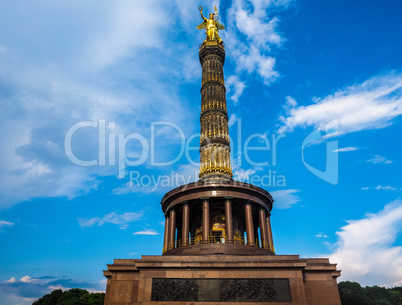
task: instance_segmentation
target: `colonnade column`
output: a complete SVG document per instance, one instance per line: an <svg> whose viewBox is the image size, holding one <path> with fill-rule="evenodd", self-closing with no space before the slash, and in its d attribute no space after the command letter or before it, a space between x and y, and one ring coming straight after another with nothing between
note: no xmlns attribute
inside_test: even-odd
<svg viewBox="0 0 402 305"><path fill-rule="evenodd" d="M226 227L226 231L228 242L229 244L233 244L234 242L233 219L232 212L232 206L231 199L233 198L227 197L225 200L225 213Z"/></svg>
<svg viewBox="0 0 402 305"><path fill-rule="evenodd" d="M175 246L176 220L176 213L175 209L171 209L170 211L169 222L169 242L168 249L173 249Z"/></svg>
<svg viewBox="0 0 402 305"><path fill-rule="evenodd" d="M165 223L164 238L163 251L164 253L167 249L168 251L169 237L169 217L166 213L165 215Z"/></svg>
<svg viewBox="0 0 402 305"><path fill-rule="evenodd" d="M274 252L275 252L274 250L273 241L272 230L270 221L270 217L271 213L269 212L268 211L268 215L266 219L268 235L269 249L270 250Z"/></svg>
<svg viewBox="0 0 402 305"><path fill-rule="evenodd" d="M245 219L246 225L247 241L247 245L255 245L254 229L253 222L252 213L252 209L251 204L247 202L245 205Z"/></svg>
<svg viewBox="0 0 402 305"><path fill-rule="evenodd" d="M261 207L259 210L259 218L260 228L261 240L261 244L262 248L268 249L269 247L268 233L266 216L265 211L265 209Z"/></svg>
<svg viewBox="0 0 402 305"><path fill-rule="evenodd" d="M203 199L202 208L202 240L203 244L205 244L209 242L209 231L210 223L209 214L210 216L209 209L209 202L208 198L201 198Z"/></svg>
<svg viewBox="0 0 402 305"><path fill-rule="evenodd" d="M184 203L183 208L182 230L182 244L183 246L187 246L189 243L189 235L190 217L190 208L188 203Z"/></svg>

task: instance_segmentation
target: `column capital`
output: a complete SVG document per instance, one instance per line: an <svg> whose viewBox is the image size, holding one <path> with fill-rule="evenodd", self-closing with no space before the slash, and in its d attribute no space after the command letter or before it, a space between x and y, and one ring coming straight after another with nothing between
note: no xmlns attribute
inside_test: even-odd
<svg viewBox="0 0 402 305"><path fill-rule="evenodd" d="M169 208L166 210L166 213L169 213L173 210L175 210L175 207L174 206Z"/></svg>

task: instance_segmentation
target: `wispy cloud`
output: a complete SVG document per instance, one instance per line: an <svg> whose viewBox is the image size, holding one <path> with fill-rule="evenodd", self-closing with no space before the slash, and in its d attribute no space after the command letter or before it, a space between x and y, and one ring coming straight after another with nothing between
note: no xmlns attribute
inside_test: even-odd
<svg viewBox="0 0 402 305"><path fill-rule="evenodd" d="M226 86L227 92L230 96L231 94L230 98L233 102L235 106L236 105L246 86L244 82L240 81L239 77L236 75L232 75L226 79Z"/></svg>
<svg viewBox="0 0 402 305"><path fill-rule="evenodd" d="M251 178L258 172L262 171L264 169L261 167L255 167L245 170L241 168L234 170L233 174L233 178L237 181L241 181L250 183Z"/></svg>
<svg viewBox="0 0 402 305"><path fill-rule="evenodd" d="M230 116L228 123L228 125L229 129L231 127L235 124L238 119L238 118L235 113L232 113Z"/></svg>
<svg viewBox="0 0 402 305"><path fill-rule="evenodd" d="M185 103L177 103L179 92L176 81L167 85L163 78L183 78L184 72L188 70L186 64L177 66L177 57L189 56L189 52L177 47L182 44L181 40L166 39L172 29L170 25L179 22L174 16L177 8L174 2L163 3L158 0L135 2L124 0L116 2L88 0L84 5L73 1L66 5L28 2L21 11L18 3L9 2L1 7L3 12L14 12L12 22L0 28L0 36L4 37L0 51L0 97L2 105L0 112L1 118L0 127L9 131L0 136L0 141L7 141L8 146L0 151L0 165L3 174L0 178L0 210L22 201L37 197L76 197L96 189L102 176L116 174L117 170L114 166L79 167L69 161L64 150L64 139L67 131L73 124L82 121L105 119L117 123L116 133L128 134L134 132L149 135L149 127L140 122L163 121L187 122L186 115L177 117L176 113L184 113ZM77 132L72 143L74 152L83 160L97 159L98 148L96 128L85 128ZM128 147L127 153L135 153L139 149ZM177 52L166 53L167 44ZM168 147L172 142L166 141ZM19 24L18 28L11 24Z"/></svg>
<svg viewBox="0 0 402 305"><path fill-rule="evenodd" d="M16 224L14 223L3 220L0 220L0 228L4 227L8 227L13 226Z"/></svg>
<svg viewBox="0 0 402 305"><path fill-rule="evenodd" d="M60 289L65 290L73 288L79 288L86 289L90 291L101 291L105 288L104 283L92 283L74 279L70 279L65 277L61 278L51 276L33 277L27 275L18 280L14 277L0 283L0 289L7 293L8 296L16 300L20 304L32 304L32 302L55 289Z"/></svg>
<svg viewBox="0 0 402 305"><path fill-rule="evenodd" d="M325 234L321 232L315 235L315 236L319 238L324 238L324 239L329 237Z"/></svg>
<svg viewBox="0 0 402 305"><path fill-rule="evenodd" d="M87 219L83 218L79 218L77 219L79 224L82 228L89 227L97 226L101 226L107 223L115 224L119 226L121 230L122 229L126 229L129 225L129 223L136 221L142 218L142 214L140 213L129 212L125 212L122 214L117 214L114 212L112 212L102 217L96 217Z"/></svg>
<svg viewBox="0 0 402 305"><path fill-rule="evenodd" d="M402 247L393 245L402 227L402 201L395 201L385 206L384 209L374 214L367 214L364 219L350 221L336 233L338 237L338 242L334 245L335 251L330 255L331 261L338 263L339 269L342 269L342 280L356 281L364 285L384 285L388 286L401 285L402 271Z"/></svg>
<svg viewBox="0 0 402 305"><path fill-rule="evenodd" d="M374 164L391 164L392 162L392 160L387 159L384 157L379 155L375 155L374 158L367 160L366 161L366 162Z"/></svg>
<svg viewBox="0 0 402 305"><path fill-rule="evenodd" d="M274 191L270 192L274 199L274 205L276 209L286 209L290 208L295 204L299 202L300 202L301 198L295 194L299 192L299 190L292 189L288 189L286 190L282 190Z"/></svg>
<svg viewBox="0 0 402 305"><path fill-rule="evenodd" d="M343 147L345 148L340 148L336 150L332 151L335 152L348 152L355 151L361 148L353 147Z"/></svg>
<svg viewBox="0 0 402 305"><path fill-rule="evenodd" d="M390 191L397 192L402 191L402 188L391 186L389 185L385 186L379 185L375 187L362 187L361 189L366 191L371 189L375 190Z"/></svg>
<svg viewBox="0 0 402 305"><path fill-rule="evenodd" d="M319 127L335 119L339 119L339 132L342 134L370 129L374 129L383 128L392 124L392 120L396 117L402 114L402 74L391 73L390 74L377 76L370 79L361 84L357 84L350 86L338 91L334 94L321 99L317 97L314 104L303 106L292 105L288 110L285 116L280 117L282 124L278 131L280 133L294 130L297 127L305 128L307 126Z"/></svg>
<svg viewBox="0 0 402 305"><path fill-rule="evenodd" d="M232 46L227 50L232 53L231 57L235 59L235 63L237 67L237 72L241 74L244 72L251 74L256 73L267 86L278 78L279 74L275 69L276 60L271 53L272 49L280 47L285 39L278 33L277 28L280 21L278 17L271 14L273 8L287 8L290 1L257 1L247 2L244 0L235 0L229 9L227 17L228 23L227 25L228 31L223 34L228 46Z"/></svg>
<svg viewBox="0 0 402 305"><path fill-rule="evenodd" d="M133 171L131 172L133 179L114 189L112 192L117 195L123 195L140 192L142 194L156 193L155 192L163 194L172 189L198 180L199 172L199 165L195 163L191 164L180 165L177 169L164 174L142 174L139 172ZM192 160L196 163L198 161Z"/></svg>
<svg viewBox="0 0 402 305"><path fill-rule="evenodd" d="M398 190L398 188L387 185L389 186L386 186L379 185L374 188L377 190L383 190L390 191L394 191Z"/></svg>
<svg viewBox="0 0 402 305"><path fill-rule="evenodd" d="M159 233L157 231L153 230L142 230L144 231L139 231L132 234L134 235L159 235Z"/></svg>

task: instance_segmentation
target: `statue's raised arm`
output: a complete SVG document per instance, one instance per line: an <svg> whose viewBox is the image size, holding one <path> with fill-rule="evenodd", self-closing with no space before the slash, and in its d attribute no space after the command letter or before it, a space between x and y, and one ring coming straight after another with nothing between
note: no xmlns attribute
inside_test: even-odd
<svg viewBox="0 0 402 305"><path fill-rule="evenodd" d="M203 12L201 11L203 11L203 7L201 6L200 5L199 9L201 16L204 21L205 21L209 20L203 16Z"/></svg>
<svg viewBox="0 0 402 305"><path fill-rule="evenodd" d="M200 29L205 29L206 31L206 36L207 36L204 42L211 41L215 41L220 44L222 44L223 40L219 37L218 33L218 30L223 30L226 28L215 19L215 14L216 16L218 15L217 10L214 15L213 13L209 14L209 19L205 18L203 15L202 11L203 9L201 5L199 8L201 15L203 19L203 23L202 23L195 28Z"/></svg>
<svg viewBox="0 0 402 305"><path fill-rule="evenodd" d="M202 19L204 20L203 23L202 23L195 28L197 29L208 29L208 19L204 17L202 12L203 8L201 5L199 8L201 15Z"/></svg>

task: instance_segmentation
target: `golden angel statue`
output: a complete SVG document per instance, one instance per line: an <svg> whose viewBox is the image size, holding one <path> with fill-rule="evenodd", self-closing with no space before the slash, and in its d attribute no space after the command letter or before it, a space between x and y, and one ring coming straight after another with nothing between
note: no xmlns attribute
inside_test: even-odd
<svg viewBox="0 0 402 305"><path fill-rule="evenodd" d="M218 16L218 12L215 6L215 14L213 13L209 14L209 19L205 18L203 15L202 11L203 9L201 5L199 8L202 17L204 21L199 25L195 28L198 29L206 29L206 33L207 37L206 36L206 41L211 40L215 40L220 44L224 41L220 38L218 34L218 30L224 30L226 26L224 26L217 21L218 18L214 18Z"/></svg>

